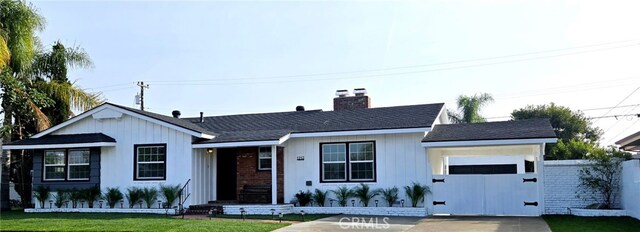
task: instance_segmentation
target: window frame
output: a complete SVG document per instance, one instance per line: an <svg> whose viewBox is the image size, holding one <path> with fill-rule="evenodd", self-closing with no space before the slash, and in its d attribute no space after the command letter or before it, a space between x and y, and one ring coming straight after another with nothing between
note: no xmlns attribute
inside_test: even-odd
<svg viewBox="0 0 640 232"><path fill-rule="evenodd" d="M270 160L272 163L272 156L273 152L271 147L263 146L262 147L258 147L257 158L257 170L260 171L271 171L272 169L270 164L268 168L261 168L261 161L264 160ZM270 151L269 156L270 154L269 158L264 158L260 157L260 150L264 148L268 148Z"/></svg>
<svg viewBox="0 0 640 232"><path fill-rule="evenodd" d="M67 169L67 149L53 149L49 150L44 150L42 156L43 160L42 179L44 181L66 181L67 179L66 177L68 172ZM56 152L58 151L62 151L63 155L63 159L64 163L62 164L47 164L46 162L46 158L47 152ZM47 178L47 173L46 168L49 167L63 167L64 171L64 178L60 178L52 179Z"/></svg>
<svg viewBox="0 0 640 232"><path fill-rule="evenodd" d="M133 181L162 181L166 180L167 174L167 162L168 152L166 143L158 143L156 144L134 144L133 155L134 155L133 162ZM138 149L141 147L164 147L164 161L149 161L143 162L148 164L155 163L163 163L163 177L141 177L143 178L138 177Z"/></svg>
<svg viewBox="0 0 640 232"><path fill-rule="evenodd" d="M90 179L91 173L91 150L89 149L83 149L77 148L75 149L67 149L66 154L66 167L67 165L66 172L66 176L67 180L72 181L87 181ZM88 151L89 153L89 162L87 163L75 164L71 164L70 161L70 157L71 159L70 152L73 151ZM71 175L71 166L88 166L89 168L89 177L85 178L71 178L70 173Z"/></svg>
<svg viewBox="0 0 640 232"><path fill-rule="evenodd" d="M320 173L319 178L320 183L358 183L377 182L377 167L376 140L371 140L369 141L356 141L334 142L324 142L319 144L319 164ZM361 143L372 143L373 167L373 179L355 179L351 178L352 175L351 170L351 166L352 162L350 158L350 144L356 144ZM330 161L327 163L345 163L345 179L341 180L325 180L324 175L324 171L323 150L323 145L327 145L330 144L345 144L345 162L334 161ZM369 163L369 161L364 162L360 161L353 161L353 163Z"/></svg>
<svg viewBox="0 0 640 232"><path fill-rule="evenodd" d="M89 182L91 178L91 159L92 155L91 148L67 148L63 149L42 149L42 177L41 181L44 182ZM88 162L89 170L89 178L80 178L82 179L77 178L75 179L69 178L69 150L85 150L89 151L89 164ZM64 155L64 165L57 164L57 165L46 164L46 153L50 151L62 151ZM64 178L52 179L48 179L46 176L46 167L60 167L60 166L64 167Z"/></svg>

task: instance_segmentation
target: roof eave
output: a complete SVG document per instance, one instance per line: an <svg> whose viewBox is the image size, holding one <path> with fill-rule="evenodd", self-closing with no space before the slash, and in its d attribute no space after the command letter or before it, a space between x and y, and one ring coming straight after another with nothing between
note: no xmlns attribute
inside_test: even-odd
<svg viewBox="0 0 640 232"><path fill-rule="evenodd" d="M543 138L509 139L482 140L467 140L449 141L445 141L421 142L422 146L427 148L446 147L455 147L478 146L490 146L513 145L541 144L548 143L556 143L558 138Z"/></svg>

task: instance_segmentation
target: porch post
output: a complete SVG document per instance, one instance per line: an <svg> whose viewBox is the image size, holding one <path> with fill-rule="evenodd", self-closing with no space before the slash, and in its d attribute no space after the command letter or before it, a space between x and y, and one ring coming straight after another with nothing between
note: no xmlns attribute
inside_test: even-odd
<svg viewBox="0 0 640 232"><path fill-rule="evenodd" d="M272 204L277 204L277 147L276 145L272 145L271 150L271 160L272 158L271 166L271 170L272 180L271 184L272 192Z"/></svg>

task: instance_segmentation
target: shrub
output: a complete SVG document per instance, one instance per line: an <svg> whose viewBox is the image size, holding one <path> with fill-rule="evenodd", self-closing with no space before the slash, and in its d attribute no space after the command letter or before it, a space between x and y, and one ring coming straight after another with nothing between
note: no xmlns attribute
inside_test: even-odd
<svg viewBox="0 0 640 232"><path fill-rule="evenodd" d="M371 191L369 185L363 183L359 183L361 184L357 186L352 190L353 192L353 196L359 199L362 203L364 207L368 207L368 204L370 200L374 198L377 194L377 192L375 191Z"/></svg>
<svg viewBox="0 0 640 232"><path fill-rule="evenodd" d="M166 204L168 208L171 208L176 199L178 199L181 190L181 186L178 184L176 185L161 185L160 187L160 191L165 199L166 200Z"/></svg>
<svg viewBox="0 0 640 232"><path fill-rule="evenodd" d="M72 203L72 208L77 208L78 201L80 201L86 198L84 195L85 195L84 191L78 190L74 188L75 189L70 190L69 193L69 199Z"/></svg>
<svg viewBox="0 0 640 232"><path fill-rule="evenodd" d="M88 202L88 206L89 208L93 208L94 204L95 201L99 199L101 195L101 191L99 187L96 184L96 186L88 188L83 190L83 194L82 194L84 198L83 200L85 200Z"/></svg>
<svg viewBox="0 0 640 232"><path fill-rule="evenodd" d="M417 207L418 204L423 201L426 194L431 192L428 186L419 184L420 183L414 182L411 185L407 186L405 186L405 190L406 194L410 199L412 203L412 207Z"/></svg>
<svg viewBox="0 0 640 232"><path fill-rule="evenodd" d="M606 149L597 149L587 155L587 159L593 163L579 170L580 188L577 194L578 198L588 198L599 203L590 205L591 208L607 209L611 209L616 201L616 198L620 188L620 183L622 167L622 162L630 157L629 153L619 151L614 147L610 147Z"/></svg>
<svg viewBox="0 0 640 232"><path fill-rule="evenodd" d="M143 198L143 192L140 188L136 187L131 187L127 189L126 197L129 205L129 208L134 208L135 204Z"/></svg>
<svg viewBox="0 0 640 232"><path fill-rule="evenodd" d="M334 193L340 206L345 207L347 204L348 199L353 196L353 192L346 186L340 186L342 187L338 187L338 189L330 191Z"/></svg>
<svg viewBox="0 0 640 232"><path fill-rule="evenodd" d="M117 203L118 202L124 199L124 196L122 192L117 187L115 188L107 188L103 198L106 200L110 208L114 208Z"/></svg>
<svg viewBox="0 0 640 232"><path fill-rule="evenodd" d="M295 196L298 201L300 206L307 206L311 201L312 197L312 193L308 190L305 192L303 192L302 190L295 194Z"/></svg>
<svg viewBox="0 0 640 232"><path fill-rule="evenodd" d="M147 205L147 208L151 208L151 207L154 203L154 202L157 198L159 194L158 190L154 187L146 187L142 189L143 195L143 199Z"/></svg>
<svg viewBox="0 0 640 232"><path fill-rule="evenodd" d="M387 188L383 189L382 188L377 190L377 191L384 199L387 203L389 207L392 207L394 204L398 199L398 192L399 192L398 188L394 186L394 187Z"/></svg>
<svg viewBox="0 0 640 232"><path fill-rule="evenodd" d="M40 204L41 208L45 208L45 205L44 205L47 199L49 199L50 195L50 191L49 187L45 187L41 185L36 188L34 192L34 196L38 201Z"/></svg>
<svg viewBox="0 0 640 232"><path fill-rule="evenodd" d="M62 207L64 204L69 198L69 193L64 190L57 190L56 193L55 199L55 203L54 203L57 208L62 208Z"/></svg>
<svg viewBox="0 0 640 232"><path fill-rule="evenodd" d="M319 189L315 189L315 190L312 196L313 200L319 205L317 206L324 207L328 191L323 191Z"/></svg>

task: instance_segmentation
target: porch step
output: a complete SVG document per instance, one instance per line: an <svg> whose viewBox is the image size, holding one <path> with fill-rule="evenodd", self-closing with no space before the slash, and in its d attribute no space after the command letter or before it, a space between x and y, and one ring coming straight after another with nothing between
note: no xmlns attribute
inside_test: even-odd
<svg viewBox="0 0 640 232"><path fill-rule="evenodd" d="M218 214L222 214L223 213L223 209L222 205L206 204L202 204L200 205L190 205L188 209L185 212L185 214L190 215L208 215L209 211L213 209L214 210L216 210Z"/></svg>

